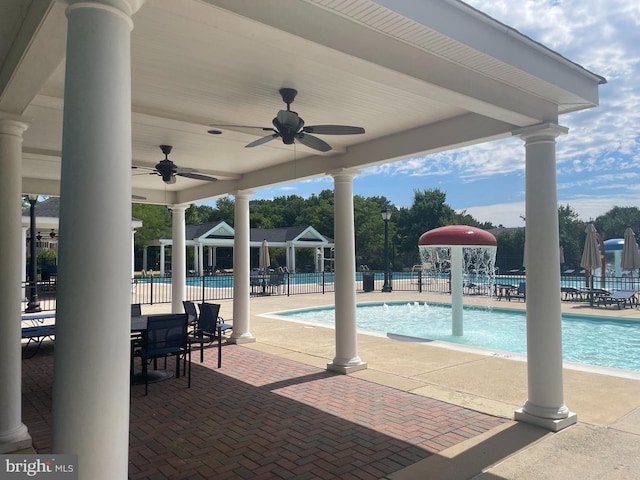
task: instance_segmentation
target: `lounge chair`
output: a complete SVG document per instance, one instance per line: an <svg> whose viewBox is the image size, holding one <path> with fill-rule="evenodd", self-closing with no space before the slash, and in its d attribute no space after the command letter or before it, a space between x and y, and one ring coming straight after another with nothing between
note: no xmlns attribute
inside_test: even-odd
<svg viewBox="0 0 640 480"><path fill-rule="evenodd" d="M575 301L575 300L579 301L583 300L583 292L577 288L569 287L561 287L561 292L563 296L563 300L570 301Z"/></svg>
<svg viewBox="0 0 640 480"><path fill-rule="evenodd" d="M507 293L507 297L508 301L511 301L511 299L520 299L524 301L526 300L526 284L525 282L521 282L515 291L510 291Z"/></svg>
<svg viewBox="0 0 640 480"><path fill-rule="evenodd" d="M636 292L629 290L617 290L619 291L614 291L603 293L597 296L594 302L595 306L603 305L605 307L612 305L617 305L618 309L620 309L627 306L632 307L637 304Z"/></svg>

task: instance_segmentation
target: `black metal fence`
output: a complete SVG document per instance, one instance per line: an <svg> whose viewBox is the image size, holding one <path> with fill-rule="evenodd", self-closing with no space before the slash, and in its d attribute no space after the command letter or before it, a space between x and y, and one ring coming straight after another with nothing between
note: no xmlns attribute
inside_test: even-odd
<svg viewBox="0 0 640 480"><path fill-rule="evenodd" d="M287 273L276 275L251 276L250 289L251 296L277 295L282 296L334 293L334 274L329 272L320 273ZM204 276L188 276L186 284L186 301L203 302L233 298L233 274L216 274ZM391 272L391 284L394 291L432 292L447 293L451 291L449 274L433 274L420 271L413 272ZM150 304L171 303L171 278L148 277L131 279L131 303ZM606 277L604 285L600 276L593 276L593 288L603 288L609 290L625 290L640 291L640 277ZM384 281L384 271L356 272L356 290L360 292L381 292ZM56 281L38 282L38 295L41 311L52 311L56 309ZM471 295L496 295L496 291L480 276L464 275L464 293ZM494 276L493 285L511 285L515 287L526 280L524 272ZM561 282L563 289L567 288L584 289L589 287L584 275L562 275ZM25 296L21 310L25 310L31 294L30 284L23 284Z"/></svg>

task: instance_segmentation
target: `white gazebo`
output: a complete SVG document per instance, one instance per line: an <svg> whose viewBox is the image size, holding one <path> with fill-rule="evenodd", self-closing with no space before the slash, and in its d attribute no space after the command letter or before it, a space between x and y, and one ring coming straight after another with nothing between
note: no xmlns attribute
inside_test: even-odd
<svg viewBox="0 0 640 480"><path fill-rule="evenodd" d="M290 272L296 272L296 248L314 248L316 260L314 264L315 271L324 271L324 262L326 250L335 246L331 239L321 234L311 226L300 226L271 229L250 229L249 248L260 248L263 240L267 239L269 247L286 249L286 269ZM194 252L192 270L198 275L203 275L206 270L213 270L216 266L216 247L234 247L235 239L234 229L224 221L217 222L199 225L187 225L185 229L185 246L193 248ZM160 276L165 277L165 248L174 244L173 239L163 237L157 240L160 246ZM208 264L206 269L204 264L206 256ZM204 251L208 250L207 256Z"/></svg>
<svg viewBox="0 0 640 480"><path fill-rule="evenodd" d="M334 181L335 300L336 312L335 355L327 368L347 374L367 366L357 353L353 181L362 168L513 136L522 138L526 169L527 258L544 258L527 264L528 396L516 418L556 430L576 421L563 399L555 141L568 130L559 123L562 115L596 106L602 78L539 43L458 0L262 0L4 0L0 24L0 291L0 453L30 445L29 433L22 421L20 329L21 228L20 195L27 194L61 196L52 453L78 453L80 479L126 479L128 463L130 286L131 264L131 195L172 208L174 253L172 260L172 309L180 312L185 292L185 210L189 204L226 195L234 195L234 342L254 342L249 319L250 198L258 188L329 175ZM310 148L308 139L283 139L278 133L244 126L272 127L272 119L287 108L278 91L286 87L299 91L292 107L308 125L342 125L363 127L363 135L316 135L330 145L331 150ZM153 175L156 164L164 158L159 145L173 145L170 161L198 176ZM84 275L87 263L103 275L88 283ZM245 149L268 133L275 135L269 142ZM132 175L132 164L147 172L152 175ZM109 251L109 255L93 256L96 250Z"/></svg>

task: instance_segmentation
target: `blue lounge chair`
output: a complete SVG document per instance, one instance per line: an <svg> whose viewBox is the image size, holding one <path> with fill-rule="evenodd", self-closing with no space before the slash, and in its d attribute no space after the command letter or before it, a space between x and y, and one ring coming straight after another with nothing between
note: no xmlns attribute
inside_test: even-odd
<svg viewBox="0 0 640 480"><path fill-rule="evenodd" d="M617 305L618 309L620 309L627 306L632 307L637 304L636 291L626 290L619 290L615 291L607 292L597 296L595 304L597 306L603 305L605 307L612 305Z"/></svg>

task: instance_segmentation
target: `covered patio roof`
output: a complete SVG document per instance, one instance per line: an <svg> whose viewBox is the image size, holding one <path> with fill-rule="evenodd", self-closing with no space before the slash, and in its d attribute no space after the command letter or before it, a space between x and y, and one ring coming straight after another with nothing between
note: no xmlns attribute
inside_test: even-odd
<svg viewBox="0 0 640 480"><path fill-rule="evenodd" d="M518 128L556 120L558 115L595 106L598 102L598 86L604 79L460 1L280 0L241 2L234 0L135 0L140 9L133 15L132 48L132 158L113 158L114 162L132 162L137 168L132 179L132 193L150 203L183 204L214 198L239 190L256 189L318 176L340 168L362 168L509 136ZM23 140L23 192L59 196L65 73L66 19L64 2L52 0L6 0L0 18L0 110L31 119ZM286 108L278 92L283 86L299 90L292 107L309 125L340 124L364 127L364 135L320 135L333 149L324 154L300 144L284 145L280 138L254 148L243 147L266 134L263 130L241 126L269 127L278 110ZM217 183L178 177L175 184L165 184L159 175L145 175L164 157L159 148L162 143L174 146L170 159L177 165L218 179ZM215 127L221 134L208 134L212 124L237 127Z"/></svg>

